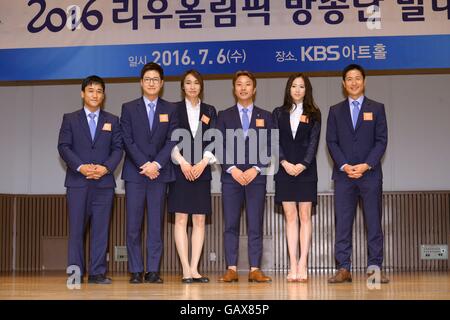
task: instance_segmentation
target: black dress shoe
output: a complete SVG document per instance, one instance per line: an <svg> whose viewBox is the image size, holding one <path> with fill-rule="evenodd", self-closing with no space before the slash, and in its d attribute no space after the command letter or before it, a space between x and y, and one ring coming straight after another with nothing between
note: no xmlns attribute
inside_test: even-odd
<svg viewBox="0 0 450 320"><path fill-rule="evenodd" d="M182 278L181 282L183 283L187 283L188 284L193 282L193 278Z"/></svg>
<svg viewBox="0 0 450 320"><path fill-rule="evenodd" d="M147 272L144 278L146 283L163 283L163 278L162 280L157 272Z"/></svg>
<svg viewBox="0 0 450 320"><path fill-rule="evenodd" d="M199 278L193 278L193 282L200 283L208 283L210 281L208 277L203 276Z"/></svg>
<svg viewBox="0 0 450 320"><path fill-rule="evenodd" d="M101 274L97 275L89 275L88 279L88 283L93 284L111 284L112 282L113 281L109 278L105 277L105 275Z"/></svg>
<svg viewBox="0 0 450 320"><path fill-rule="evenodd" d="M131 273L131 277L130 278L129 283L134 284L144 283L143 282L142 277L142 273Z"/></svg>

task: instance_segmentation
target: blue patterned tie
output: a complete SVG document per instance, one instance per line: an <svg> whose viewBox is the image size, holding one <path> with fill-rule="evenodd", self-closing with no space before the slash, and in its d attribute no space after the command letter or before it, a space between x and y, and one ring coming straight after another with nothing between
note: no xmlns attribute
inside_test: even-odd
<svg viewBox="0 0 450 320"><path fill-rule="evenodd" d="M358 119L359 111L359 102L355 100L355 101L352 102L353 106L352 111L352 115L353 127L356 128L356 124Z"/></svg>
<svg viewBox="0 0 450 320"><path fill-rule="evenodd" d="M89 125L90 132L92 140L93 142L94 140L96 128L96 126L95 119L96 115L95 113L91 113L87 116L90 118L88 123Z"/></svg>
<svg viewBox="0 0 450 320"><path fill-rule="evenodd" d="M148 116L150 128L150 130L152 130L153 120L154 120L155 108L155 104L152 102L151 101L148 105L150 110L149 109Z"/></svg>
<svg viewBox="0 0 450 320"><path fill-rule="evenodd" d="M242 117L242 125L243 131L245 136L247 136L247 134L249 127L250 124L248 114L248 110L247 108L243 108L242 111L243 112Z"/></svg>

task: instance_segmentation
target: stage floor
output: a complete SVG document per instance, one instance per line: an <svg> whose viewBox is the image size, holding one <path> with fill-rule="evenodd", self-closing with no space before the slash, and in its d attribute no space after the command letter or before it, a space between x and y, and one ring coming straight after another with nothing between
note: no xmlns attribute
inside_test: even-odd
<svg viewBox="0 0 450 320"><path fill-rule="evenodd" d="M422 272L418 273L404 272L387 273L391 282L378 288L369 289L364 273L353 273L353 283L329 285L326 280L331 274L311 274L308 283L288 283L285 279L286 273L266 273L274 278L272 283L248 283L247 278L247 273L239 273L239 283L217 283L220 273L207 274L212 282L204 284L199 283L187 284L180 283L181 276L173 273L166 273L161 275L164 280L164 284L143 284L133 285L128 283L128 275L123 273L109 275L113 280L113 284L109 285L82 284L80 289L67 289L65 272L17 273L0 273L0 300L104 300L406 300L450 300L450 272Z"/></svg>

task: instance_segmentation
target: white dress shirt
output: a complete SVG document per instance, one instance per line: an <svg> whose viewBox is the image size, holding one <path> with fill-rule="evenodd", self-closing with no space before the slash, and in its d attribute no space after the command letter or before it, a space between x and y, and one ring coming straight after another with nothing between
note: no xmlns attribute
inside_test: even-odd
<svg viewBox="0 0 450 320"><path fill-rule="evenodd" d="M201 102L200 98L195 106L187 99L185 99L186 108L188 117L188 121L191 132L194 138L196 134L200 123L200 108ZM171 158L174 164L179 164L185 160L181 154L178 146L175 146L171 154ZM212 164L216 162L215 156L209 151L204 151L203 157L208 159L208 164Z"/></svg>
<svg viewBox="0 0 450 320"><path fill-rule="evenodd" d="M300 104L293 104L293 109L290 114L290 122L292 134L293 138L296 139L295 138L300 121L300 118L303 113L303 103L298 103Z"/></svg>
<svg viewBox="0 0 450 320"><path fill-rule="evenodd" d="M201 102L199 99L198 102L195 106L187 99L185 99L186 108L188 117L189 126L193 137L195 137L200 121L199 122L200 116L200 106Z"/></svg>

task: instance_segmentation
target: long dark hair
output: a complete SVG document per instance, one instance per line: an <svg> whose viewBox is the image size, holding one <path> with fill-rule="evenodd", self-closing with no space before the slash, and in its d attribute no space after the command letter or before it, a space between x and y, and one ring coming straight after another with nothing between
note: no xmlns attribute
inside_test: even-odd
<svg viewBox="0 0 450 320"><path fill-rule="evenodd" d="M302 73L298 73L290 76L287 82L285 89L284 100L282 109L287 112L291 112L293 108L294 102L291 96L290 90L294 81L298 78L302 78L304 82L305 86L305 95L303 101L303 113L309 117L314 119L317 121L321 121L321 114L320 110L316 104L313 97L313 91L311 83L308 77Z"/></svg>

